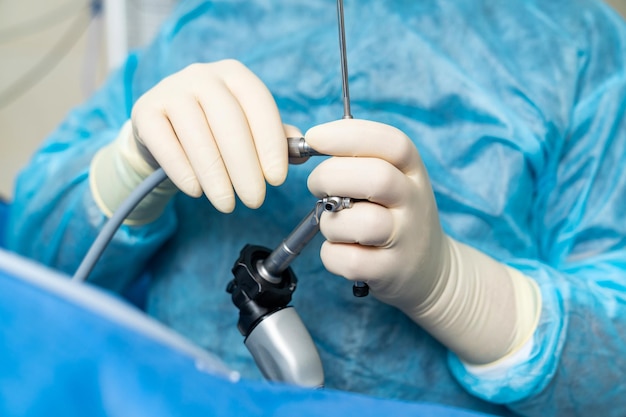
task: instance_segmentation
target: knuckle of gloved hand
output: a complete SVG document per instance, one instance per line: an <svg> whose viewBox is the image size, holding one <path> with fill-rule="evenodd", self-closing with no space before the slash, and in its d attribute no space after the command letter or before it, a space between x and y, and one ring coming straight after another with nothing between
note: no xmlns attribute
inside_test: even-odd
<svg viewBox="0 0 626 417"><path fill-rule="evenodd" d="M415 145L408 136L401 131L396 129L397 134L393 136L393 140L388 141L390 144L388 148L390 155L389 160L399 167L405 168L419 160L419 153Z"/></svg>
<svg viewBox="0 0 626 417"><path fill-rule="evenodd" d="M350 280L356 280L363 276L362 267L363 269L364 259L359 255L357 251L352 250L344 245L338 245L326 241L322 246L320 253L320 257L327 270L334 274L342 276Z"/></svg>
<svg viewBox="0 0 626 417"><path fill-rule="evenodd" d="M171 77L179 78L184 77L190 77L192 78L201 77L211 70L211 64L205 63L201 63L197 62L199 63L194 63L190 64L172 76L166 78L165 80Z"/></svg>
<svg viewBox="0 0 626 417"><path fill-rule="evenodd" d="M363 201L357 201L349 210L351 211L346 210L346 214L354 217L353 223L360 225L360 229L370 230L372 226L376 226L376 229L382 228L386 228L389 221L388 210L374 203Z"/></svg>
<svg viewBox="0 0 626 417"><path fill-rule="evenodd" d="M361 242L370 246L382 247L386 247L390 245L394 238L394 219L391 211L377 204L371 203L360 203L371 207L358 213L358 219L359 229L362 234Z"/></svg>
<svg viewBox="0 0 626 417"><path fill-rule="evenodd" d="M410 155L414 153L417 153L417 149L415 145L407 135L403 132L397 129L396 130L397 135L396 138L396 151L399 156L405 156Z"/></svg>
<svg viewBox="0 0 626 417"><path fill-rule="evenodd" d="M163 100L158 92L153 90L150 90L142 95L135 103L131 112L131 117L134 122L138 122L144 119L148 119L164 112L166 101Z"/></svg>
<svg viewBox="0 0 626 417"><path fill-rule="evenodd" d="M330 195L326 191L325 182L324 180L325 178L323 169L320 170L321 166L318 166L310 173L307 179L307 186L310 192L315 196L319 198L324 197Z"/></svg>
<svg viewBox="0 0 626 417"><path fill-rule="evenodd" d="M412 143L409 137L403 131L398 128L394 126L389 125L385 125L388 127L388 131L389 139L394 141L394 143L396 143L404 145L412 145Z"/></svg>
<svg viewBox="0 0 626 417"><path fill-rule="evenodd" d="M163 101L169 101L174 97L192 97L197 98L202 95L202 92L213 87L212 84L219 76L213 64L207 63L192 63L178 72L167 77L157 84L157 90Z"/></svg>
<svg viewBox="0 0 626 417"><path fill-rule="evenodd" d="M215 62L214 64L220 71L224 71L227 73L238 73L242 71L246 71L247 67L241 62L235 59L228 58Z"/></svg>
<svg viewBox="0 0 626 417"><path fill-rule="evenodd" d="M335 213L323 213L320 222L320 230L327 239L333 241L341 241L351 243L357 243L366 246L385 246L392 237L394 226L394 218L391 211L379 204L366 201L357 201L351 208Z"/></svg>
<svg viewBox="0 0 626 417"><path fill-rule="evenodd" d="M367 169L366 169L358 175L358 181L367 184L370 196L374 196L395 189L398 185L394 167L385 161L378 159L372 159L368 163Z"/></svg>
<svg viewBox="0 0 626 417"><path fill-rule="evenodd" d="M134 104L131 111L131 119L135 122L141 119L145 112L147 108L149 108L151 103L150 96L150 90L140 97Z"/></svg>

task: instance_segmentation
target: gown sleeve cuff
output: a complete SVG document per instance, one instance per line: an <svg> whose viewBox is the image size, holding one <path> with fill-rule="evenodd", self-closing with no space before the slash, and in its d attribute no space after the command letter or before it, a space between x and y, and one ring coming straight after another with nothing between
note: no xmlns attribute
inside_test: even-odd
<svg viewBox="0 0 626 417"><path fill-rule="evenodd" d="M466 364L451 351L448 356L448 365L455 378L471 394L488 402L500 404L509 404L531 398L543 391L553 378L556 371L564 344L567 325L566 299L563 295L567 290L565 279L557 272L534 261L511 265L536 281L540 288L542 296L542 308L538 325L533 335L523 346L510 356L493 364L479 366Z"/></svg>

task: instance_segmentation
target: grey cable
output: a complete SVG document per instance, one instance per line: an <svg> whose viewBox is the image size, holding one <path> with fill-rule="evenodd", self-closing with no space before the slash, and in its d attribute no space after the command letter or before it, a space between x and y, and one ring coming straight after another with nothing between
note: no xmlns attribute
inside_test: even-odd
<svg viewBox="0 0 626 417"><path fill-rule="evenodd" d="M85 282L107 246L112 239L115 233L125 219L143 199L147 195L163 181L167 178L165 173L161 167L149 176L137 187L129 195L106 223L87 253L73 276L71 281Z"/></svg>

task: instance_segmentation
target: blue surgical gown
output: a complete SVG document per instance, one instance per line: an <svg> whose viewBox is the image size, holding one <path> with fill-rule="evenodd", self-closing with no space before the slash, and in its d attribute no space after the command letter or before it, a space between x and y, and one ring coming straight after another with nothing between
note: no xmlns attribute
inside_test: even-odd
<svg viewBox="0 0 626 417"><path fill-rule="evenodd" d="M428 169L446 233L525 273L539 284L544 301L530 359L496 375L470 374L458 359L397 310L372 298L354 299L349 282L326 272L319 258L320 234L291 265L300 280L293 302L317 344L325 367L327 387L404 400L436 402L497 414L541 415L626 415L626 177L622 170L626 162L626 24L606 4L590 0L435 0L411 1L347 0L344 6L353 116L397 126L413 139ZM261 77L275 97L284 122L306 129L342 117L341 86L335 0L183 0L150 46L133 54L91 99L73 111L39 149L17 180L8 240L11 249L72 274L105 220L93 201L88 188L88 169L93 154L117 135L137 99L160 80L192 63L232 58L240 60ZM159 220L141 227L122 227L91 277L94 283L119 291L147 269L153 275L146 308L147 312L217 355L248 378L261 378L236 328L238 313L225 289L239 251L247 242L274 248L312 208L315 200L306 189L306 178L320 159L313 158L304 164L290 167L286 184L268 190L265 205L253 211L239 203L233 214L218 213L205 198L194 199L178 193Z"/></svg>

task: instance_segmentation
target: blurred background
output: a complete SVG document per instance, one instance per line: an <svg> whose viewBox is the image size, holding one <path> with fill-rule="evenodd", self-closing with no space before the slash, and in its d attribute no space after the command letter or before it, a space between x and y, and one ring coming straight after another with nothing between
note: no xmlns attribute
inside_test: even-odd
<svg viewBox="0 0 626 417"><path fill-rule="evenodd" d="M19 169L25 165L34 151L51 131L61 122L70 109L84 101L101 84L109 70L119 65L129 49L141 46L150 40L177 0L0 0L0 54L2 58L0 68L0 199L8 200L12 198L13 181Z"/></svg>
<svg viewBox="0 0 626 417"><path fill-rule="evenodd" d="M2 61L0 68L0 199L11 200L14 177L50 131L55 128L71 108L85 100L101 83L109 70L119 64L129 49L143 45L151 39L160 23L170 11L177 0L26 0L14 1L0 0L0 54ZM607 0L609 4L626 17L626 0Z"/></svg>

